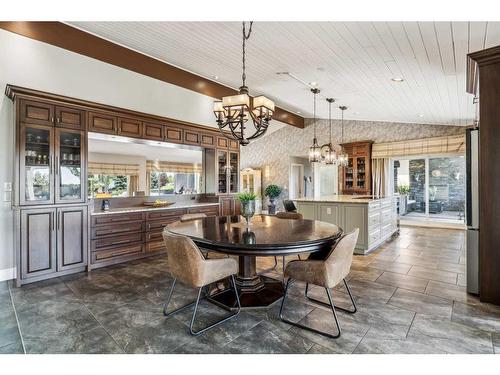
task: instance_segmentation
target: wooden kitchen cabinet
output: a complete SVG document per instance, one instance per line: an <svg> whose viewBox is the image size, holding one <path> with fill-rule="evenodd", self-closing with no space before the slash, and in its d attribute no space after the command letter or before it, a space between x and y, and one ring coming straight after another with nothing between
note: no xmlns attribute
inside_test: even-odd
<svg viewBox="0 0 500 375"><path fill-rule="evenodd" d="M141 138L143 134L143 125L140 120L124 118L118 118L118 135L129 137Z"/></svg>
<svg viewBox="0 0 500 375"><path fill-rule="evenodd" d="M348 165L345 167L340 167L341 174L340 187L341 194L353 195L351 194L367 195L371 195L371 149L372 141L364 141L345 144L342 145L345 151L348 155Z"/></svg>
<svg viewBox="0 0 500 375"><path fill-rule="evenodd" d="M82 267L87 265L88 223L88 208L85 206L72 206L70 207L63 207L57 208L57 271L62 271Z"/></svg>
<svg viewBox="0 0 500 375"><path fill-rule="evenodd" d="M47 103L29 100L20 100L19 105L19 118L20 122L34 124L39 125L54 126L54 115L55 109L54 105Z"/></svg>
<svg viewBox="0 0 500 375"><path fill-rule="evenodd" d="M88 129L90 132L94 132L108 134L117 134L117 117L103 113L93 112L89 112L89 125Z"/></svg>
<svg viewBox="0 0 500 375"><path fill-rule="evenodd" d="M65 128L86 131L86 112L80 109L64 106L55 106L55 126Z"/></svg>

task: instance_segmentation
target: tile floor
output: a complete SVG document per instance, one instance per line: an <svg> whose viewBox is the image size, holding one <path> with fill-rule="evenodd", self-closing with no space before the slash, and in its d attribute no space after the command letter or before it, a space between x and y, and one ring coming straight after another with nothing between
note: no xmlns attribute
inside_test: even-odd
<svg viewBox="0 0 500 375"><path fill-rule="evenodd" d="M408 227L402 227L400 236L386 243L372 255L355 257L348 279L358 306L358 313L351 315L338 312L344 334L338 339L331 339L287 325L278 319L279 303L267 309L244 311L236 318L198 337L192 337L188 331L191 309L166 320L162 314L162 304L171 282L165 256L94 271L89 275L84 273L15 288L8 282L0 283L0 353L330 353L500 353L500 307L482 303L465 292L464 231ZM292 288L288 309L292 319L326 330L333 330L332 319L329 311L303 299L303 285L296 283ZM200 323L206 323L226 313L204 301L200 308ZM194 291L181 285L174 297L176 306L195 298ZM340 285L332 294L339 305L348 303L347 291ZM321 289L313 288L310 292L318 298L326 298ZM259 259L259 265L264 268L272 263L272 259ZM281 270L270 273L279 279Z"/></svg>

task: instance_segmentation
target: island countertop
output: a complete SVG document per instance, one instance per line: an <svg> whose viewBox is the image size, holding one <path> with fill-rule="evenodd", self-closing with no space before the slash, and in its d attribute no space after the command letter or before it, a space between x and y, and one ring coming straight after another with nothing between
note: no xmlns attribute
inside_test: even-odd
<svg viewBox="0 0 500 375"><path fill-rule="evenodd" d="M329 196L326 196L318 198L298 198L293 201L299 202L322 203L348 203L352 204L354 203L361 204L365 204L385 199L390 197L380 196L346 195L333 195Z"/></svg>
<svg viewBox="0 0 500 375"><path fill-rule="evenodd" d="M162 210L191 208L211 206L219 206L219 202L175 202L174 204L164 207L138 206L134 207L112 208L107 211L102 211L98 210L91 212L91 215L94 216L114 214L124 213L141 212L146 212Z"/></svg>

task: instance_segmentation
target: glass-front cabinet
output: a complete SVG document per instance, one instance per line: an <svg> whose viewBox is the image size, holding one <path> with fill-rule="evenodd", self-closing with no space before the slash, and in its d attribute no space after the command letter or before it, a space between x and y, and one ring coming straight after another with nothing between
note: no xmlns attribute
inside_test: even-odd
<svg viewBox="0 0 500 375"><path fill-rule="evenodd" d="M362 142L358 142L343 144L344 149L348 155L348 162L347 166L341 168L341 188L342 194L355 194L366 195L371 194L371 170L370 166L371 160L371 141L364 141Z"/></svg>
<svg viewBox="0 0 500 375"><path fill-rule="evenodd" d="M217 183L218 187L217 190L218 194L231 194L239 192L239 153L223 150L217 150Z"/></svg>
<svg viewBox="0 0 500 375"><path fill-rule="evenodd" d="M85 171L83 170L84 148L84 136L83 132L64 129L56 129L55 137L56 139L55 172L56 176L56 203L77 202L84 202L84 181Z"/></svg>
<svg viewBox="0 0 500 375"><path fill-rule="evenodd" d="M83 181L85 174L82 168L85 155L85 138L83 132L40 125L24 124L20 126L20 149L21 153L20 162L20 195L19 200L21 205L32 205L62 203L79 203L85 201Z"/></svg>
<svg viewBox="0 0 500 375"><path fill-rule="evenodd" d="M53 156L54 143L53 145L53 136L54 128L36 125L26 125L21 127L20 137L21 155L20 162L21 180L20 199L21 203L26 205L33 204L52 204L54 199Z"/></svg>

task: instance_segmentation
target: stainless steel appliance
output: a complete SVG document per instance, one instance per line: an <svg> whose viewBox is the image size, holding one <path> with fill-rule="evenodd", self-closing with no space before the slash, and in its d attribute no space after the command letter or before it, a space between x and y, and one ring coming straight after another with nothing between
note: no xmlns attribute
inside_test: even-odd
<svg viewBox="0 0 500 375"><path fill-rule="evenodd" d="M466 235L467 257L467 292L474 294L479 294L479 232L480 228L479 217L479 178L478 174L479 170L479 130L475 129L467 129L466 134L466 217L467 231Z"/></svg>

